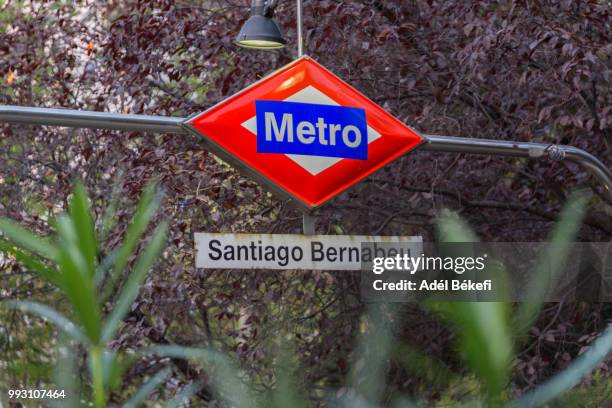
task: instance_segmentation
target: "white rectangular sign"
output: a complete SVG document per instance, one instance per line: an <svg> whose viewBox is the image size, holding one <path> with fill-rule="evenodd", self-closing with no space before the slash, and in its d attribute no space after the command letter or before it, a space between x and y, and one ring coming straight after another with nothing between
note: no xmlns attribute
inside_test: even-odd
<svg viewBox="0 0 612 408"><path fill-rule="evenodd" d="M327 270L360 270L362 260L367 261L379 256L387 256L383 253L362 253L361 243L401 243L416 255L422 253L422 236L407 237L385 236L333 235L269 234L199 233L195 233L196 259L196 267L213 269L286 269Z"/></svg>

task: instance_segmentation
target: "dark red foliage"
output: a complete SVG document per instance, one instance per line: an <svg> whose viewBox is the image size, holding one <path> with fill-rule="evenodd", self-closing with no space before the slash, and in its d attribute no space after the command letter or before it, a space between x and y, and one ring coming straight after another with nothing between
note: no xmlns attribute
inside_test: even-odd
<svg viewBox="0 0 612 408"><path fill-rule="evenodd" d="M161 181L167 196L163 215L174 223L165 260L151 275L116 346L129 347L139 343L170 341L196 345L213 342L235 352L252 375L265 383L266 342L283 331L293 333L309 382L341 387L363 305L359 301L358 276L333 273L202 271L194 268L192 233L198 231L300 233L302 215L207 153L195 137L0 125L0 215L9 215L44 231L43 210L60 211L76 177L86 180L98 213L108 200L114 180L122 173L122 208L133 201L149 178ZM308 54L406 123L423 133L568 144L583 148L611 165L612 123L610 9L606 1L412 1L386 0L342 1L304 1L305 48ZM248 1L112 1L72 16L74 6L45 4L30 13L24 9L0 36L0 104L51 106L184 117L202 111L295 58L295 6L293 1L281 1L276 15L291 46L281 51L267 52L239 49L231 42L248 15ZM589 187L593 193L581 240L610 240L612 224L601 188L583 171L570 163L417 152L402 158L317 211L320 233L424 235L425 240L433 239L432 217L445 206L461 213L484 241L543 241L568 194L577 187ZM550 376L562 363L543 363L532 373L534 359L554 361L564 352L573 358L580 350L581 341L563 342L602 329L609 307L598 305L569 305L557 313L555 307L546 308L538 325L556 330L556 342L524 351L515 377L517 392ZM452 352L449 331L416 307L409 307L401 334L409 341L460 370ZM130 212L122 209L119 225L105 244L111 249L123 234ZM396 384L415 385L402 373Z"/></svg>

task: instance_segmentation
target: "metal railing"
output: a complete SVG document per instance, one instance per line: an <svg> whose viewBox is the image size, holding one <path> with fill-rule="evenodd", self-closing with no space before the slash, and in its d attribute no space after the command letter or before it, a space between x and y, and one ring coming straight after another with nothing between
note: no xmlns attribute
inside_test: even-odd
<svg viewBox="0 0 612 408"><path fill-rule="evenodd" d="M584 150L572 146L536 143L467 138L432 135L423 135L428 139L428 143L423 146L424 150L435 151L506 156L523 157L535 159L545 158L554 161L560 161L566 159L579 165L590 173L605 187L608 196L612 198L612 172L597 158Z"/></svg>
<svg viewBox="0 0 612 408"><path fill-rule="evenodd" d="M115 130L187 134L187 131L183 125L188 118L83 111L64 109L9 106L0 105L0 122L84 128L111 129ZM604 186L607 196L612 199L612 173L598 158L583 150L572 146L537 143L508 141L454 137L425 134L426 143L420 148L429 151L437 151L459 153L523 157L534 159L546 159L557 161L566 159L579 165L590 173Z"/></svg>

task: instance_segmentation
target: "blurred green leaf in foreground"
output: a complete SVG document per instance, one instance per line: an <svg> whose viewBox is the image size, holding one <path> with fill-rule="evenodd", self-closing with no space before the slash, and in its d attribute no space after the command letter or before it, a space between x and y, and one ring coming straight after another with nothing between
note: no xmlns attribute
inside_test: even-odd
<svg viewBox="0 0 612 408"><path fill-rule="evenodd" d="M120 278L128 264L128 259L141 240L160 204L160 195L153 184L148 185L141 198L122 244L104 259L100 259L99 243L94 226L94 219L84 187L77 182L69 203L69 212L59 217L55 222L56 236L52 239L39 237L7 219L0 219L0 249L15 256L25 267L35 272L42 278L57 286L71 307L72 316L65 316L47 306L29 301L17 300L4 301L1 305L40 316L55 325L65 335L59 358L66 361L57 367L64 374L56 376L73 390L78 391L70 385L78 380L73 361L78 346L86 349L90 389L83 391L86 395L67 395L67 406L79 406L81 400L89 400L88 392L95 407L106 407L108 393L119 384L125 365L121 363L122 358L108 347L143 284L147 274L165 245L168 222L163 220L156 228L135 262L120 290L116 290ZM144 400L160 382L146 383L133 397L134 401ZM103 317L103 305L107 299L111 304L108 315ZM113 218L114 207L107 215L108 220Z"/></svg>
<svg viewBox="0 0 612 408"><path fill-rule="evenodd" d="M39 237L7 219L0 219L0 250L11 254L27 268L57 287L71 306L71 316L65 316L46 305L22 300L3 301L1 305L39 316L54 324L61 333L56 373L57 387L70 391L62 406L81 406L84 402L99 408L107 406L111 392L121 387L123 374L130 363L139 358L154 355L192 361L206 367L208 384L192 383L179 390L165 406L177 408L205 386L211 387L209 394L233 407L304 407L311 406L296 374L299 364L287 343L271 349L280 351L273 356L277 386L263 397L255 395L239 365L226 355L215 350L169 345L155 345L127 354L114 350L109 347L165 243L168 221L161 221L131 267L129 260L143 238L160 204L160 195L152 184L145 189L123 240L111 253L101 257L100 243L112 225L116 204L115 200L105 213L101 231L97 233L87 194L82 185L76 184L68 212L55 221L56 236L52 239ZM471 394L469 401L454 401L459 405L529 407L542 406L560 397L596 367L612 351L612 328L608 329L593 342L592 346L565 370L517 400L511 401L508 388L513 352L540 309L545 288L542 263L561 265L582 221L587 198L579 194L570 198L549 238L554 252L543 253L535 270L528 301L519 305L512 320L511 304L502 302L430 302L423 305L456 328L458 354L472 371L464 379L475 379L477 392ZM436 358L423 354L396 340L393 325L397 320L396 308L383 304L373 307L363 316L347 387L327 392L329 406L374 408L382 406L403 407L419 406L414 400L387 387L386 380L390 362L449 388L463 379ZM436 221L439 240L443 242L474 242L478 239L460 217L445 211ZM173 374L168 367L154 374L124 402L124 407L139 407ZM88 375L85 384L81 385L76 356L79 348L85 349Z"/></svg>

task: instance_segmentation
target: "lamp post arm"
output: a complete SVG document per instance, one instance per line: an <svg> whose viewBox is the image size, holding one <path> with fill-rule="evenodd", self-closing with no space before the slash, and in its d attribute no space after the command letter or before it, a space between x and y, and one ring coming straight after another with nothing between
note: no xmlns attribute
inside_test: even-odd
<svg viewBox="0 0 612 408"><path fill-rule="evenodd" d="M65 109L25 107L0 105L0 123L11 123L103 129L160 133L171 133L184 134L188 133L183 126L188 118L84 111ZM589 172L605 187L607 195L612 199L612 173L601 161L591 154L581 149L571 146L536 143L494 140L432 135L424 135L426 141L421 148L428 151L438 151L456 153L465 153L504 156L524 157L534 159L562 160L567 159L579 165Z"/></svg>

